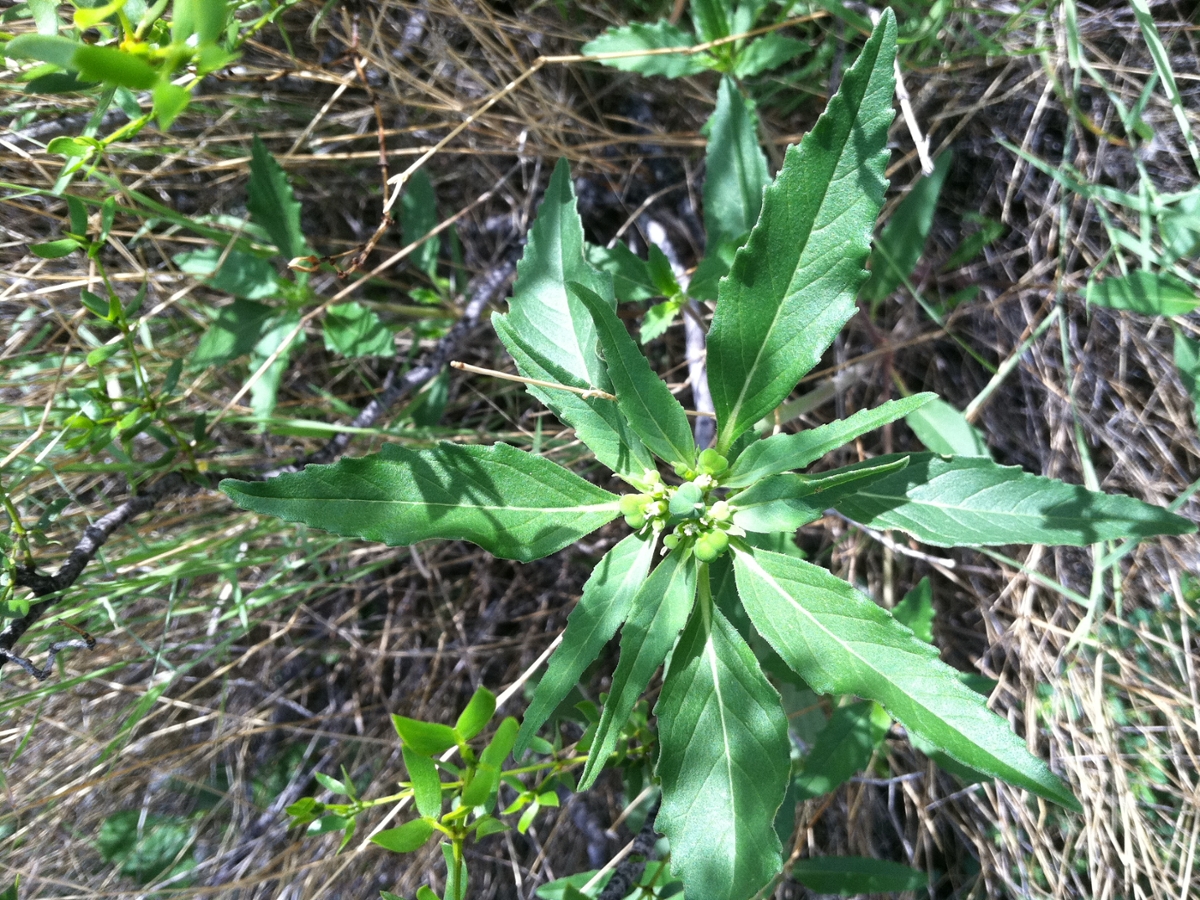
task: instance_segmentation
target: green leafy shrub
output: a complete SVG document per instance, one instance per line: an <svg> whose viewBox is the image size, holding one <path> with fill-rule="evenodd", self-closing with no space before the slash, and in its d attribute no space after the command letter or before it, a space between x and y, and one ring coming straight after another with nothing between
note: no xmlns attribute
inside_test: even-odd
<svg viewBox="0 0 1200 900"><path fill-rule="evenodd" d="M959 546L1036 542L1083 545L1117 537L1190 533L1191 522L1131 498L1105 495L974 457L942 457L926 453L878 459L815 476L794 473L824 453L933 399L926 393L821 428L760 439L756 425L784 400L854 312L872 228L882 202L893 84L894 19L886 14L826 111L763 194L761 213L720 287L709 338L708 370L718 420L715 447L697 448L685 411L647 362L615 313L612 279L587 263L567 167L559 164L533 227L508 314L494 316L495 328L526 377L562 387L529 386L633 491L619 497L543 459L508 446L399 448L258 483L224 481L221 488L240 506L344 534L402 545L430 538L467 539L500 556L527 561L553 553L621 515L634 531L597 565L514 741L519 754L620 626L622 652L579 785L589 788L610 759L627 718L656 670L670 655L656 714L663 804L657 825L671 842L671 864L690 897L748 898L778 872L783 862L773 823L790 778L788 726L777 695L746 640L752 629L812 690L874 700L932 752L1073 809L1079 805L1061 782L922 639L863 594L818 566L759 546L759 535L793 531L833 507L869 527L900 529L929 544ZM662 478L659 462L669 465L679 483Z"/></svg>

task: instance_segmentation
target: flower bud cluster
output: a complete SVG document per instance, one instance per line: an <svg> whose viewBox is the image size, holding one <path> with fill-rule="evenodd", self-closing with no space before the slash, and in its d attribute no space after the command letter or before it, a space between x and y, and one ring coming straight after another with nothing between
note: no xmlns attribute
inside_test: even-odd
<svg viewBox="0 0 1200 900"><path fill-rule="evenodd" d="M624 495L620 501L620 510L629 526L636 530L648 528L658 533L670 528L670 532L663 537L664 553L687 541L692 543L693 552L701 562L711 562L727 550L731 536L741 536L743 531L732 524L732 511L727 501L713 497L714 490L719 487L719 478L728 468L728 461L714 450L706 449L699 456L696 467L676 466L675 473L685 480L682 485L674 486L664 484L657 472L646 472L645 482L649 485L645 493Z"/></svg>

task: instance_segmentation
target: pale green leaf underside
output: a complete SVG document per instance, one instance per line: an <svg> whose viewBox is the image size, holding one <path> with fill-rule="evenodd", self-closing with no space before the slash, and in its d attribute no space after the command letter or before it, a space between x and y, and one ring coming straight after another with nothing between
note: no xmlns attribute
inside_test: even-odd
<svg viewBox="0 0 1200 900"><path fill-rule="evenodd" d="M652 563L657 542L629 535L602 558L585 585L580 601L570 614L560 647L552 654L546 673L538 684L523 720L514 751L518 758L528 746L530 740L576 684L586 667L599 657L605 645L625 620L634 596L644 581Z"/></svg>
<svg viewBox="0 0 1200 900"><path fill-rule="evenodd" d="M906 422L918 438L930 451L943 455L972 456L990 458L991 454L983 436L967 419L965 415L953 406L941 399L937 399L906 416Z"/></svg>
<svg viewBox="0 0 1200 900"><path fill-rule="evenodd" d="M610 305L582 285L572 284L568 286L573 296L582 303L593 318L619 408L647 448L664 460L672 463L693 464L696 454L694 439L684 409L667 386L651 369L648 362Z"/></svg>
<svg viewBox="0 0 1200 900"><path fill-rule="evenodd" d="M675 649L656 709L660 746L657 768L664 797L656 825L670 841L672 871L683 880L686 895L709 900L742 900L751 896L777 873L781 865L780 845L772 824L785 790L790 767L787 723L777 691L768 683L753 653L718 609L706 623L704 614L695 614Z"/></svg>
<svg viewBox="0 0 1200 900"><path fill-rule="evenodd" d="M941 458L933 454L911 454L909 465L899 472L879 480L850 495L837 498L832 505L855 522L879 529L900 529L926 543L938 546L981 546L1017 543L1038 543L1081 546L1107 540L1147 537L1162 534L1186 534L1195 531L1195 524L1168 511L1127 496L1106 494L1029 473L1017 467L1003 467L987 459L964 457Z"/></svg>
<svg viewBox="0 0 1200 900"><path fill-rule="evenodd" d="M888 10L821 118L798 147L789 147L781 172L765 192L760 217L746 245L738 252L729 276L721 284L709 339L709 379L719 423L718 450L727 450L740 435L773 410L813 366L855 310L854 298L866 274L864 267L874 222L884 199L887 131L892 118L893 68L896 29L894 15Z"/></svg>
<svg viewBox="0 0 1200 900"><path fill-rule="evenodd" d="M935 648L920 641L871 600L825 570L801 560L761 550L749 551L733 548L738 591L755 627L779 654L816 692L854 695L880 703L893 717L959 762L1071 808L1079 808L1075 798L1043 762L1032 756L1003 720L987 709L982 698L963 684L952 669L941 662Z"/></svg>
<svg viewBox="0 0 1200 900"><path fill-rule="evenodd" d="M299 473L282 475L263 482L223 481L219 488L241 507L337 533L398 546L434 538L468 540L501 557L527 561L552 554L595 530L618 515L617 498L548 460L500 443L489 447L463 446L442 442L430 449L412 450L389 444L378 454L322 466L310 465Z"/></svg>
<svg viewBox="0 0 1200 900"><path fill-rule="evenodd" d="M816 460L862 435L907 415L936 398L936 394L926 392L899 400L886 402L875 408L861 411L847 418L795 434L780 434L753 443L739 455L727 474L720 479L723 487L738 488L750 485L765 477L805 467Z"/></svg>
<svg viewBox="0 0 1200 900"><path fill-rule="evenodd" d="M610 29L582 47L582 53L591 56L605 54L673 48L686 49L695 43L694 36L665 20L652 24L637 23L622 27ZM627 56L598 60L602 64L623 70L637 72L646 76L656 75L674 78L706 72L709 56L697 54L656 54Z"/></svg>
<svg viewBox="0 0 1200 900"><path fill-rule="evenodd" d="M634 597L632 614L622 629L619 663L613 677L609 696L605 703L585 768L580 780L580 791L590 788L615 747L620 733L638 699L674 645L690 614L695 596L697 567L680 549L675 549L659 564Z"/></svg>
<svg viewBox="0 0 1200 900"><path fill-rule="evenodd" d="M654 469L655 461L612 400L599 397L587 397L574 392L527 385L528 391L566 424L574 428L577 436L594 454L601 463L628 481L640 485L646 471ZM587 390L595 387L537 354L532 348L526 346L513 330L508 316L494 313L491 321L497 333L511 354L520 373L525 377Z"/></svg>
<svg viewBox="0 0 1200 900"><path fill-rule="evenodd" d="M707 124L706 172L703 194L706 240L710 248L737 240L751 230L757 220L761 206L763 189L770 181L766 158L758 143L757 116L751 111L731 78L725 75L719 84L716 107Z"/></svg>

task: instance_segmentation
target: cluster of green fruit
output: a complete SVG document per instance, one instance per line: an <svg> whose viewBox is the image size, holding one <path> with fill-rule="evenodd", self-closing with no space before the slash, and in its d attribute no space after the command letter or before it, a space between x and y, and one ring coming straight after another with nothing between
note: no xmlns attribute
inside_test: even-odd
<svg viewBox="0 0 1200 900"><path fill-rule="evenodd" d="M741 536L744 532L731 523L732 509L726 500L712 498L712 492L719 487L719 476L729 468L728 460L714 449L706 449L699 454L695 469L677 464L674 472L685 481L677 486L666 485L657 471L647 471L644 481L649 487L644 493L623 495L620 501L620 510L629 526L638 532L647 529L656 534L672 529L662 540L665 553L686 540L694 541L693 552L701 562L712 562L728 549L730 536Z"/></svg>

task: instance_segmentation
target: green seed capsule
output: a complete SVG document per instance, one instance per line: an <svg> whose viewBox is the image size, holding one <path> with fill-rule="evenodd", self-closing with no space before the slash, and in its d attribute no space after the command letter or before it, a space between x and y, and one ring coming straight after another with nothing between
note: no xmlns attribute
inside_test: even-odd
<svg viewBox="0 0 1200 900"><path fill-rule="evenodd" d="M678 534L672 533L667 535L663 539L663 545L667 548L671 550L675 549L680 542L680 538Z"/></svg>
<svg viewBox="0 0 1200 900"><path fill-rule="evenodd" d="M620 497L619 502L619 509L622 515L628 516L641 513L647 501L646 495L640 494L625 494Z"/></svg>
<svg viewBox="0 0 1200 900"><path fill-rule="evenodd" d="M728 460L722 455L713 449L709 448L704 450L700 453L698 462L702 470L711 475L719 475L728 469L729 465Z"/></svg>
<svg viewBox="0 0 1200 900"><path fill-rule="evenodd" d="M645 524L646 518L640 511L625 515L624 519L626 523L631 529L638 530Z"/></svg>
<svg viewBox="0 0 1200 900"><path fill-rule="evenodd" d="M694 549L696 558L703 562L711 562L719 556L720 552L713 544L710 539L712 535L706 534L700 536L697 540Z"/></svg>
<svg viewBox="0 0 1200 900"><path fill-rule="evenodd" d="M729 543L729 538L726 533L718 530L711 532L707 535L708 543L715 549L717 556L723 553L728 549Z"/></svg>

